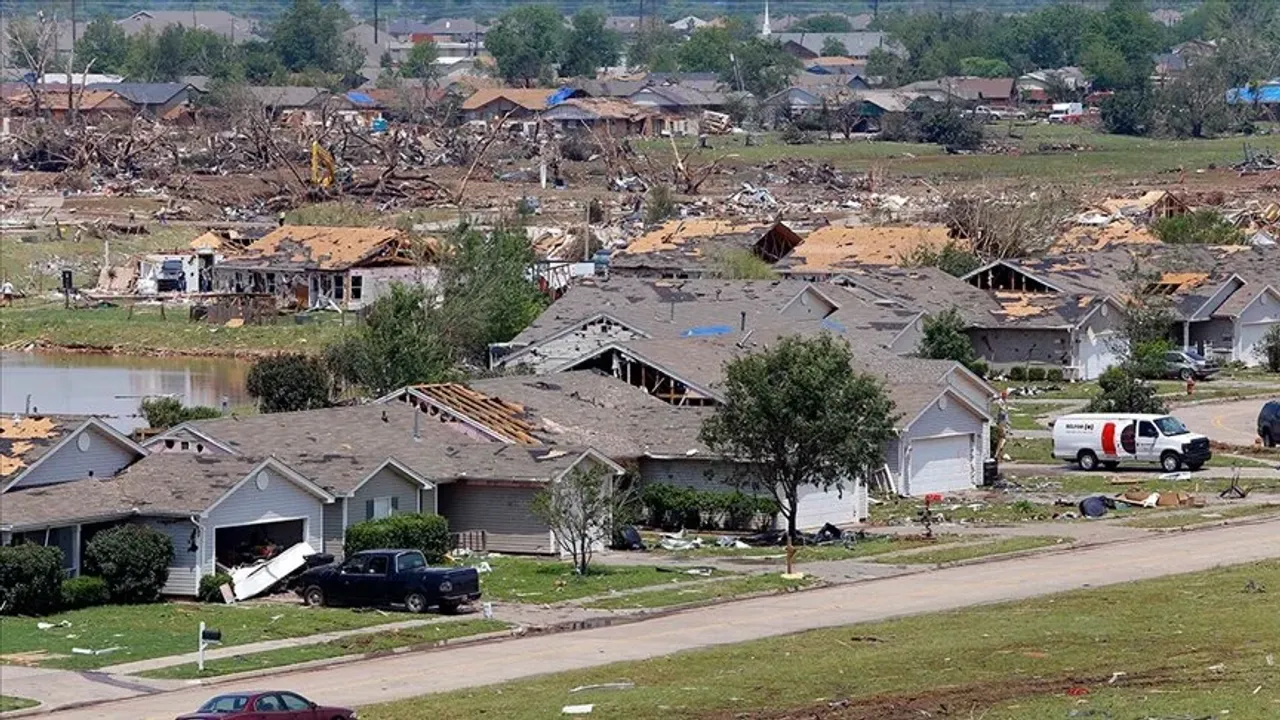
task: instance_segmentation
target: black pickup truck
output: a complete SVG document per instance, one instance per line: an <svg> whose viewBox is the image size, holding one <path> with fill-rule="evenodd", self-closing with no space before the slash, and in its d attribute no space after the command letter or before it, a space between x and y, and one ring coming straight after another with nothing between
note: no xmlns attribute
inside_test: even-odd
<svg viewBox="0 0 1280 720"><path fill-rule="evenodd" d="M335 563L307 570L299 578L295 586L306 604L314 606L329 605L378 606L402 605L411 612L420 613L435 605L444 613L454 613L460 605L477 600L481 596L478 572L473 568L433 568L428 566L422 552L410 549L379 549L356 552L340 564Z"/></svg>

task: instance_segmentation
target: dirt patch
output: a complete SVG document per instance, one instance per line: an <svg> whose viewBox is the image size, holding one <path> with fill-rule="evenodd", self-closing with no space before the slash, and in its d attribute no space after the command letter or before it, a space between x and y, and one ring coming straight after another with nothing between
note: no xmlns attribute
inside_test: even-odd
<svg viewBox="0 0 1280 720"><path fill-rule="evenodd" d="M1089 688L1104 685L1112 678L1108 676L1098 676L1027 679L1003 679L982 684L940 688L914 693L834 700L810 707L754 712L720 712L704 716L708 720L917 720L923 717L946 718L967 718L980 716L983 710L999 704L1024 698L1049 695L1087 695ZM1155 687L1169 684L1172 679L1162 673L1156 672L1150 674L1126 676L1118 683L1129 688Z"/></svg>

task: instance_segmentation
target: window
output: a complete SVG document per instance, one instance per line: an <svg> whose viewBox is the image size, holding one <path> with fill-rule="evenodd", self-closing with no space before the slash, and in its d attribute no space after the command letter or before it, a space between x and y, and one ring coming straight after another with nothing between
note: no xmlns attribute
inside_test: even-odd
<svg viewBox="0 0 1280 720"><path fill-rule="evenodd" d="M284 692L279 694L285 710L294 711L303 711L312 709L310 703L296 694Z"/></svg>
<svg viewBox="0 0 1280 720"><path fill-rule="evenodd" d="M182 441L180 444L180 450L186 451L190 449L190 441Z"/></svg>
<svg viewBox="0 0 1280 720"><path fill-rule="evenodd" d="M355 556L345 561L341 568L341 572L347 574L361 574L365 572L365 568L368 561L367 556Z"/></svg>
<svg viewBox="0 0 1280 720"><path fill-rule="evenodd" d="M372 513L368 519L378 519L387 517L393 514L395 507L395 498L391 496L375 498L372 502Z"/></svg>
<svg viewBox="0 0 1280 720"><path fill-rule="evenodd" d="M91 446L91 437L88 432L83 432L77 437L76 446L80 452L87 452Z"/></svg>
<svg viewBox="0 0 1280 720"><path fill-rule="evenodd" d="M266 275L266 289L268 293L276 293L276 273L272 272L268 272Z"/></svg>
<svg viewBox="0 0 1280 720"><path fill-rule="evenodd" d="M254 707L255 711L277 712L283 710L282 703L278 696L274 695L262 695L256 701Z"/></svg>
<svg viewBox="0 0 1280 720"><path fill-rule="evenodd" d="M333 296L336 301L341 301L345 300L345 277L342 275L336 275L334 278L334 289Z"/></svg>
<svg viewBox="0 0 1280 720"><path fill-rule="evenodd" d="M246 705L250 696L242 695L221 695L213 698L200 707L198 712L203 713L220 713L241 711Z"/></svg>
<svg viewBox="0 0 1280 720"><path fill-rule="evenodd" d="M350 301L357 301L362 299L363 285L363 277L359 275L352 275L350 281Z"/></svg>
<svg viewBox="0 0 1280 720"><path fill-rule="evenodd" d="M383 555L379 555L370 558L367 566L366 573L373 575L384 575L388 572L389 564L387 556Z"/></svg>
<svg viewBox="0 0 1280 720"><path fill-rule="evenodd" d="M404 572L427 566L426 565L425 559L421 553L417 552L407 552L397 557L397 572Z"/></svg>
<svg viewBox="0 0 1280 720"><path fill-rule="evenodd" d="M1158 434L1155 425L1148 421L1142 421L1139 425L1139 436L1143 438L1153 438L1158 437Z"/></svg>
<svg viewBox="0 0 1280 720"><path fill-rule="evenodd" d="M1168 416L1159 418L1155 422L1161 433L1167 436L1173 436L1190 433L1183 423L1175 417Z"/></svg>

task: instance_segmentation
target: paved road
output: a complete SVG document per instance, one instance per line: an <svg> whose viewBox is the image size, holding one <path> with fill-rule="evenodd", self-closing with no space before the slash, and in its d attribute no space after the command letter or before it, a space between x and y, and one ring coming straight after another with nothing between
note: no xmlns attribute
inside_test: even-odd
<svg viewBox="0 0 1280 720"><path fill-rule="evenodd" d="M1203 434L1216 441L1245 446L1252 445L1257 435L1257 427L1256 423L1259 411L1264 403L1262 398L1217 404L1211 403L1179 408L1173 411L1192 431Z"/></svg>
<svg viewBox="0 0 1280 720"><path fill-rule="evenodd" d="M634 624L445 650L443 656L400 655L307 672L286 673L272 678L219 686L218 691L267 685L291 688L322 702L356 706L425 694L503 682L542 674L644 659L702 647L770 637L808 629L865 622L1065 591L1280 557L1280 521L1145 538L1119 546L1105 545L1074 551L1038 555L866 582L785 596L776 596L686 612ZM103 720L145 720L166 718L195 707L215 691L211 688L192 688L46 715L51 718L93 718ZM449 672L430 672L432 668L449 667Z"/></svg>

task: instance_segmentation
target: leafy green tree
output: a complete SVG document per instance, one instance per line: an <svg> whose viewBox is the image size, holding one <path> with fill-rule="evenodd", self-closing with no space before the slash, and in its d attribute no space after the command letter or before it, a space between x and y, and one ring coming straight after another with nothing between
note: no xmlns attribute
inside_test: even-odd
<svg viewBox="0 0 1280 720"><path fill-rule="evenodd" d="M1087 412L1102 413L1140 413L1161 414L1167 412L1167 408L1163 400L1156 396L1157 389L1153 384L1145 382L1127 365L1109 367L1098 380L1101 390L1090 402L1086 409Z"/></svg>
<svg viewBox="0 0 1280 720"><path fill-rule="evenodd" d="M791 32L826 33L844 33L853 32L853 28L847 17L828 13L809 16L791 25L786 31Z"/></svg>
<svg viewBox="0 0 1280 720"><path fill-rule="evenodd" d="M681 43L681 35L665 23L653 23L641 28L628 52L627 60L630 65L643 67L653 72L672 72L678 69L677 49Z"/></svg>
<svg viewBox="0 0 1280 720"><path fill-rule="evenodd" d="M1264 336L1261 343L1266 367L1269 372L1274 373L1280 373L1280 326L1273 326Z"/></svg>
<svg viewBox="0 0 1280 720"><path fill-rule="evenodd" d="M925 317L922 335L916 352L921 358L956 361L967 366L972 365L977 359L972 342L966 331L966 325L958 310L954 306L940 313Z"/></svg>
<svg viewBox="0 0 1280 720"><path fill-rule="evenodd" d="M170 396L150 399L144 399L140 405L140 409L150 428L157 429L166 429L189 421L221 417L221 412L216 408L204 406L185 406L177 399Z"/></svg>
<svg viewBox="0 0 1280 720"><path fill-rule="evenodd" d="M960 60L959 66L961 75L990 78L1010 77L1014 71L1006 61L996 58L972 57L965 57Z"/></svg>
<svg viewBox="0 0 1280 720"><path fill-rule="evenodd" d="M982 262L978 255L971 249L952 239L950 239L940 247L925 245L918 246L901 258L902 265L909 267L936 267L955 277L961 277L980 267Z"/></svg>
<svg viewBox="0 0 1280 720"><path fill-rule="evenodd" d="M187 29L182 37L181 55L182 59L182 69L180 74L203 75L213 77L228 77L241 72L237 50L228 39L210 30L202 28Z"/></svg>
<svg viewBox="0 0 1280 720"><path fill-rule="evenodd" d="M1100 107L1100 115L1103 128L1109 133L1125 135L1142 136L1150 132L1153 125L1153 105L1150 94L1145 90L1120 90L1103 100Z"/></svg>
<svg viewBox="0 0 1280 720"><path fill-rule="evenodd" d="M370 308L365 322L344 339L330 346L326 352L326 362L340 378L375 395L381 395L407 385L445 381L453 376L453 354L445 342L431 304L435 297L424 288L394 284L388 294L377 299Z"/></svg>
<svg viewBox="0 0 1280 720"><path fill-rule="evenodd" d="M1106 90L1129 89L1134 83L1132 71L1124 55L1116 48L1102 41L1096 41L1084 51L1082 59L1083 64L1082 68L1090 80L1095 89Z"/></svg>
<svg viewBox="0 0 1280 720"><path fill-rule="evenodd" d="M727 28L707 26L695 30L685 42L678 48L677 55L680 70L688 72L715 72L722 75L732 74L733 68L731 57L738 43Z"/></svg>
<svg viewBox="0 0 1280 720"><path fill-rule="evenodd" d="M415 44L398 72L404 77L420 80L426 85L433 85L441 74L441 68L438 64L439 52L438 46L433 41L423 41Z"/></svg>
<svg viewBox="0 0 1280 720"><path fill-rule="evenodd" d="M555 77L555 65L563 54L566 32L562 17L554 7L547 5L522 5L504 13L486 35L485 46L496 62L498 74L511 85L531 87L540 82L550 83Z"/></svg>
<svg viewBox="0 0 1280 720"><path fill-rule="evenodd" d="M258 41L250 41L241 47L243 78L251 84L280 84L286 71L285 65L269 43Z"/></svg>
<svg viewBox="0 0 1280 720"><path fill-rule="evenodd" d="M846 56L850 53L842 41L835 37L828 37L824 39L820 52L821 56L829 57L842 56Z"/></svg>
<svg viewBox="0 0 1280 720"><path fill-rule="evenodd" d="M824 334L813 338L785 337L770 349L735 359L725 367L724 402L704 424L700 436L717 454L744 462L744 473L730 478L729 483L774 497L787 521L787 532L795 534L800 489L807 485L847 492L883 464L883 448L895 436L893 406L878 378L851 370L852 353L845 342Z"/></svg>
<svg viewBox="0 0 1280 720"><path fill-rule="evenodd" d="M143 82L154 82L160 75L160 60L157 44L156 35L149 25L129 39L129 49L124 62L123 73L134 81Z"/></svg>
<svg viewBox="0 0 1280 720"><path fill-rule="evenodd" d="M157 82L175 82L185 71L184 54L184 41L185 31L182 25L168 25L163 28L156 38L155 45L155 74L150 79Z"/></svg>
<svg viewBox="0 0 1280 720"><path fill-rule="evenodd" d="M1159 219L1152 224L1151 229L1162 242L1176 244L1235 245L1244 243L1244 233L1214 209L1202 209L1187 214Z"/></svg>
<svg viewBox="0 0 1280 720"><path fill-rule="evenodd" d="M617 64L621 54L622 40L619 34L605 26L605 16L597 10L585 9L574 15L563 53L563 57L560 68L560 75L566 77L594 77L598 68Z"/></svg>
<svg viewBox="0 0 1280 720"><path fill-rule="evenodd" d="M576 573L582 577L589 573L591 560L596 548L607 544L612 536L614 521L634 500L633 492L616 480L603 466L596 465L588 469L576 468L555 482L549 483L533 497L531 513L551 529L559 550L571 556Z"/></svg>
<svg viewBox="0 0 1280 720"><path fill-rule="evenodd" d="M939 103L923 98L912 102L909 111L917 125L920 142L939 144L950 149L973 150L980 148L983 138L983 131L979 122L975 117L965 114L959 107L949 104Z"/></svg>
<svg viewBox="0 0 1280 720"><path fill-rule="evenodd" d="M324 408L330 404L331 377L322 359L316 356L297 353L285 353L259 359L254 363L247 377L246 388L250 395L258 400L260 410L265 413L288 412Z"/></svg>
<svg viewBox="0 0 1280 720"><path fill-rule="evenodd" d="M1162 87L1156 94L1154 100L1154 112L1165 132L1177 138L1204 138L1227 131L1232 119L1231 107L1226 103L1226 93L1233 84L1229 82L1224 65L1216 57L1202 59L1192 63L1183 75Z"/></svg>
<svg viewBox="0 0 1280 720"><path fill-rule="evenodd" d="M907 60L894 53L889 52L877 47L872 49L869 54L866 67L866 75L873 77L882 77L887 85L892 87L908 83L911 77L911 69Z"/></svg>
<svg viewBox="0 0 1280 720"><path fill-rule="evenodd" d="M283 12L272 30L270 44L283 65L288 71L297 72L312 69L328 72L342 72L350 70L351 61L342 34L345 29L351 25L351 19L339 3L328 0L294 0Z"/></svg>
<svg viewBox="0 0 1280 720"><path fill-rule="evenodd" d="M129 39L123 28L116 24L108 15L99 15L86 26L75 47L76 63L92 61L92 67L95 72L116 73L123 70L130 46Z"/></svg>
<svg viewBox="0 0 1280 720"><path fill-rule="evenodd" d="M784 51L778 42L752 37L734 47L734 58L736 66L719 72L719 79L726 85L749 92L760 98L766 97L786 88L790 84L792 76L804 68L798 58ZM740 79L742 87L738 88L736 82Z"/></svg>

